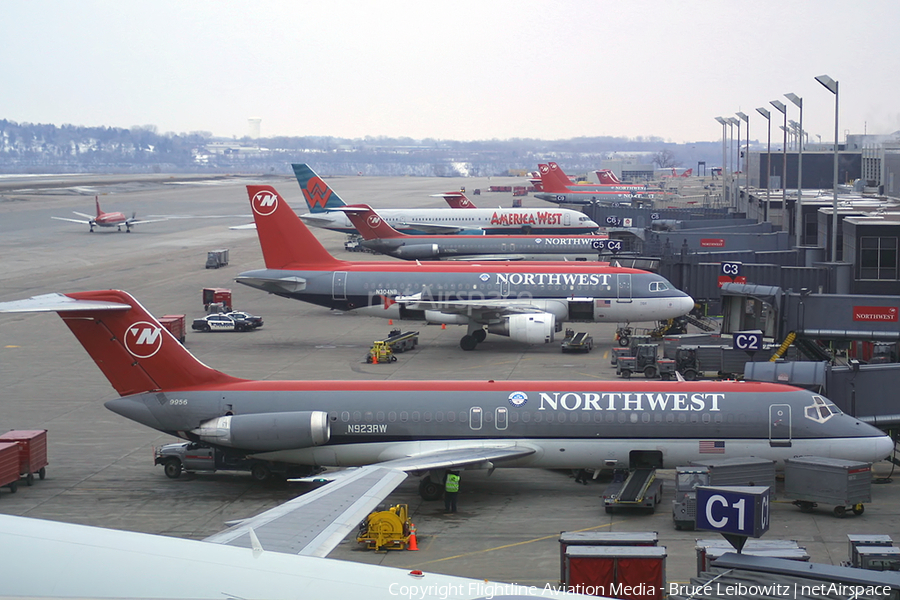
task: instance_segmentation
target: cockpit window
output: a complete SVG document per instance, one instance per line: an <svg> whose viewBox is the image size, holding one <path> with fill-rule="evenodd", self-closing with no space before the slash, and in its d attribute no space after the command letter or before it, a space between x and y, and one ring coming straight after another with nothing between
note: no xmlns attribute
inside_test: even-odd
<svg viewBox="0 0 900 600"><path fill-rule="evenodd" d="M820 423L824 423L833 416L842 412L829 400L820 396L812 396L813 404L805 407L805 416L809 419Z"/></svg>
<svg viewBox="0 0 900 600"><path fill-rule="evenodd" d="M663 292L669 290L668 285L663 281L654 281L650 283L650 292Z"/></svg>

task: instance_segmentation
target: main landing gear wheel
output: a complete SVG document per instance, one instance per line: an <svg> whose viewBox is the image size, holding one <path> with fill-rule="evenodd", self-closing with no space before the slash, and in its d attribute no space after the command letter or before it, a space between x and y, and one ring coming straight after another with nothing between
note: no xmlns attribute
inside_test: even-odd
<svg viewBox="0 0 900 600"><path fill-rule="evenodd" d="M434 501L438 500L442 497L443 487L439 484L431 480L430 476L426 476L420 481L419 488L419 493L423 500L430 501Z"/></svg>
<svg viewBox="0 0 900 600"><path fill-rule="evenodd" d="M259 482L264 482L269 479L271 475L271 471L265 464L261 463L256 463L252 465L250 473L253 480Z"/></svg>
<svg viewBox="0 0 900 600"><path fill-rule="evenodd" d="M473 331L471 335L476 341L478 343L485 341L487 333L484 329L478 329Z"/></svg>
<svg viewBox="0 0 900 600"><path fill-rule="evenodd" d="M460 347L465 351L470 351L475 349L478 343L478 342L474 335L466 335L461 338L460 343Z"/></svg>

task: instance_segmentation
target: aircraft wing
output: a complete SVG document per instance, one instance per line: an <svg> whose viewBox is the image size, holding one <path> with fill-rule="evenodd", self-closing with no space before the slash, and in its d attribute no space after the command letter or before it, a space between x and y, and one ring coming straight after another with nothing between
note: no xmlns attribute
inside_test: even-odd
<svg viewBox="0 0 900 600"><path fill-rule="evenodd" d="M406 478L408 472L477 466L492 467L494 461L509 460L534 454L535 449L523 446L506 445L495 447L479 447L442 450L394 459L356 469L348 469L306 478L307 481L331 481L329 483L270 510L242 521L230 528L205 539L207 542L308 556L324 557L335 547Z"/></svg>
<svg viewBox="0 0 900 600"><path fill-rule="evenodd" d="M90 220L94 220L96 218L95 216L82 213L76 211L72 211L72 213Z"/></svg>
<svg viewBox="0 0 900 600"><path fill-rule="evenodd" d="M159 219L129 219L125 222L129 225L143 224L150 223L159 222L169 220L166 218L161 218Z"/></svg>
<svg viewBox="0 0 900 600"><path fill-rule="evenodd" d="M464 300L466 299L438 300L434 299L423 300L420 293L410 296L400 296L393 298L395 302L413 310L433 310L448 313L456 313L466 315L478 322L487 322L494 318L512 314L532 314L536 312L547 312L546 307L538 307L529 301L503 298ZM562 299L564 303L570 299Z"/></svg>
<svg viewBox="0 0 900 600"><path fill-rule="evenodd" d="M265 550L310 556L324 557L343 540L350 531L356 529L362 520L408 476L400 469L377 465L339 472L346 475L277 507L245 520L230 528L205 539L208 542L248 548L260 546Z"/></svg>
<svg viewBox="0 0 900 600"><path fill-rule="evenodd" d="M88 226L91 222L92 221L67 218L51 216L50 218L52 219L64 221L77 223L80 224L88 224Z"/></svg>

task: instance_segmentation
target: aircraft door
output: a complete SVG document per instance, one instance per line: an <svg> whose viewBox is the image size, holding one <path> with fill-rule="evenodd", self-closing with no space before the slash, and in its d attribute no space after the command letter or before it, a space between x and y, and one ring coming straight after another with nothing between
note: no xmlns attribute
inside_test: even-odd
<svg viewBox="0 0 900 600"><path fill-rule="evenodd" d="M792 445L791 418L791 406L787 404L772 404L769 409L769 436L770 446L777 447L789 447Z"/></svg>
<svg viewBox="0 0 900 600"><path fill-rule="evenodd" d="M506 430L508 426L508 409L504 407L499 407L496 409L495 420L495 426L497 430Z"/></svg>
<svg viewBox="0 0 900 600"><path fill-rule="evenodd" d="M469 423L471 430L478 431L482 429L483 415L483 411L481 407L471 407L469 413Z"/></svg>
<svg viewBox="0 0 900 600"><path fill-rule="evenodd" d="M571 224L571 215L569 212L565 212L564 215L564 226L568 228Z"/></svg>
<svg viewBox="0 0 900 600"><path fill-rule="evenodd" d="M346 284L347 272L334 272L333 277L333 300L346 300Z"/></svg>
<svg viewBox="0 0 900 600"><path fill-rule="evenodd" d="M617 274L617 302L622 303L632 303L632 274Z"/></svg>
<svg viewBox="0 0 900 600"><path fill-rule="evenodd" d="M509 296L509 282L507 277L501 277L499 283L499 292L501 297L505 298Z"/></svg>

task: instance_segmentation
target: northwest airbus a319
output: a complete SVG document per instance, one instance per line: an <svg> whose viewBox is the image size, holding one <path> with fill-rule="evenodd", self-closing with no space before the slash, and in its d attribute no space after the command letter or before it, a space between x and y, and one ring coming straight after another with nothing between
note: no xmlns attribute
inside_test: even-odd
<svg viewBox="0 0 900 600"><path fill-rule="evenodd" d="M287 298L291 298L330 308L395 319L416 319L438 324L462 324L468 328L459 345L465 350L472 350L492 332L524 343L550 343L565 321L587 321L623 323L666 320L686 314L695 306L692 298L655 273L613 266L604 262L547 263L543 262L388 262L374 261L352 262L335 259L317 240L280 195L271 186L247 186L266 268L242 273L235 279L240 283Z"/></svg>

